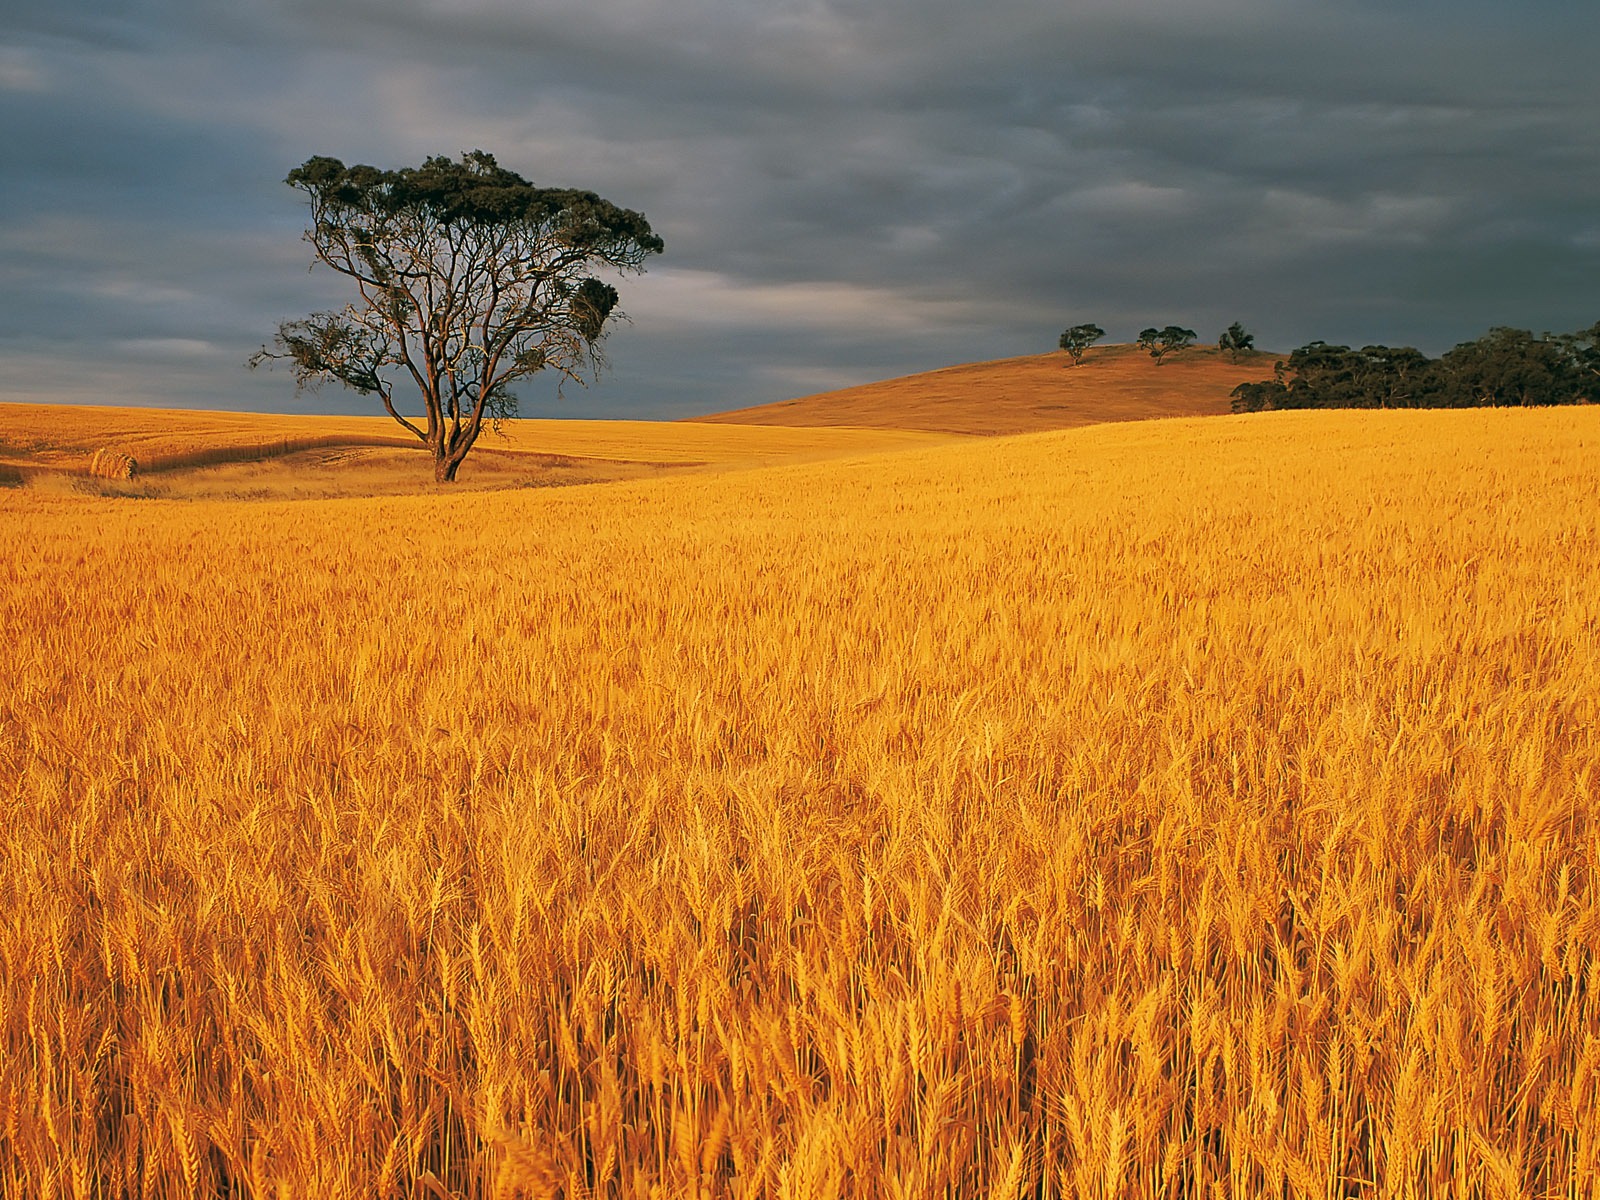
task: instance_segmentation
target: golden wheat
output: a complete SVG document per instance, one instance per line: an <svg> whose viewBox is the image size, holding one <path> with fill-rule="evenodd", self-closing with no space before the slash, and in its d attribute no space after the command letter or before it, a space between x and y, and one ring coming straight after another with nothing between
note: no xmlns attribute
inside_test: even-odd
<svg viewBox="0 0 1600 1200"><path fill-rule="evenodd" d="M1297 414L1115 426L738 472L555 491L284 504L132 503L24 490L0 492L0 826L0 1195L33 1197L706 1196L1591 1196L1600 1177L1600 411Z"/></svg>

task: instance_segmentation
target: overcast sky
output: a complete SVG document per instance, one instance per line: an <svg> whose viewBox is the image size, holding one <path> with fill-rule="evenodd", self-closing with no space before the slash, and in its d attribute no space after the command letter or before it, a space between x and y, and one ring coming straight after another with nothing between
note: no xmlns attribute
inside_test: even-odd
<svg viewBox="0 0 1600 1200"><path fill-rule="evenodd" d="M769 401L946 364L1052 350L1062 327L1093 320L1124 341L1147 325L1188 324L1206 341L1237 319L1275 350L1313 340L1410 344L1436 354L1497 324L1567 332L1600 319L1600 5L1593 0L215 0L5 0L0 48L0 398L296 411L366 411L367 400L333 389L297 399L288 372L250 374L242 363L285 320L344 301L337 276L309 270L303 198L281 179L313 154L393 168L480 147L540 185L584 187L646 214L667 244L646 275L620 283L628 324L610 338L611 369L596 387L555 397L553 381L522 390L527 415L678 416Z"/></svg>

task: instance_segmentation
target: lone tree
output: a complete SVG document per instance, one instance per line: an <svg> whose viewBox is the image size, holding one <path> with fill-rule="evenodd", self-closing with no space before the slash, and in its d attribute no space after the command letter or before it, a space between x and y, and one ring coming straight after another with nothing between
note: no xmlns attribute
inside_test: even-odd
<svg viewBox="0 0 1600 1200"><path fill-rule="evenodd" d="M1194 330L1174 325L1170 325L1158 330L1152 327L1141 331L1136 342L1146 349L1158 366L1167 354L1187 347L1193 344L1198 336Z"/></svg>
<svg viewBox="0 0 1600 1200"><path fill-rule="evenodd" d="M1062 333L1059 342L1060 348L1068 352L1076 365L1080 365L1088 349L1096 342L1105 336L1105 331L1096 324L1080 324L1069 328Z"/></svg>
<svg viewBox="0 0 1600 1200"><path fill-rule="evenodd" d="M1233 362L1237 363L1242 354L1254 352L1254 335L1248 332L1241 323L1235 322L1217 339L1218 350L1228 352Z"/></svg>
<svg viewBox="0 0 1600 1200"><path fill-rule="evenodd" d="M317 156L290 172L285 182L309 196L312 223L305 236L319 262L354 281L360 298L337 312L323 312L280 325L273 350L264 346L250 361L288 360L300 388L315 388L330 380L378 397L387 413L432 451L437 482L452 482L485 425L516 414L513 384L548 368L578 383L602 364L601 341L618 312L616 288L590 274L597 269L636 273L664 245L643 216L585 191L536 187L480 150L455 160L432 156L419 167L386 171ZM394 388L408 379L420 393L427 419L417 423L397 411Z"/></svg>

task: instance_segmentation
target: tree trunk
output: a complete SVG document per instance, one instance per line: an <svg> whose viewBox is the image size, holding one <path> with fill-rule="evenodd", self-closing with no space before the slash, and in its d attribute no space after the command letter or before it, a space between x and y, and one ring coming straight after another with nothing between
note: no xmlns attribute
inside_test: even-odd
<svg viewBox="0 0 1600 1200"><path fill-rule="evenodd" d="M454 483L462 460L449 455L436 455L435 464L435 475L436 483Z"/></svg>

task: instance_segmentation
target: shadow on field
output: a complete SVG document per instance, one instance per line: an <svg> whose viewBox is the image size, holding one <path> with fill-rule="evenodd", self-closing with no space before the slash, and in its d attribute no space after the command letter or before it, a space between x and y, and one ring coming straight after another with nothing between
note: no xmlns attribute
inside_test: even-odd
<svg viewBox="0 0 1600 1200"><path fill-rule="evenodd" d="M383 445L353 445L346 441L259 458L223 460L206 465L177 465L178 456L153 461L151 470L141 465L131 479L106 479L62 472L34 474L17 470L17 484L27 483L44 490L131 499L267 501L431 494L571 486L651 477L704 464L658 464L479 449L468 458L455 485L435 484L431 459L419 448ZM6 468L0 464L0 485Z"/></svg>

